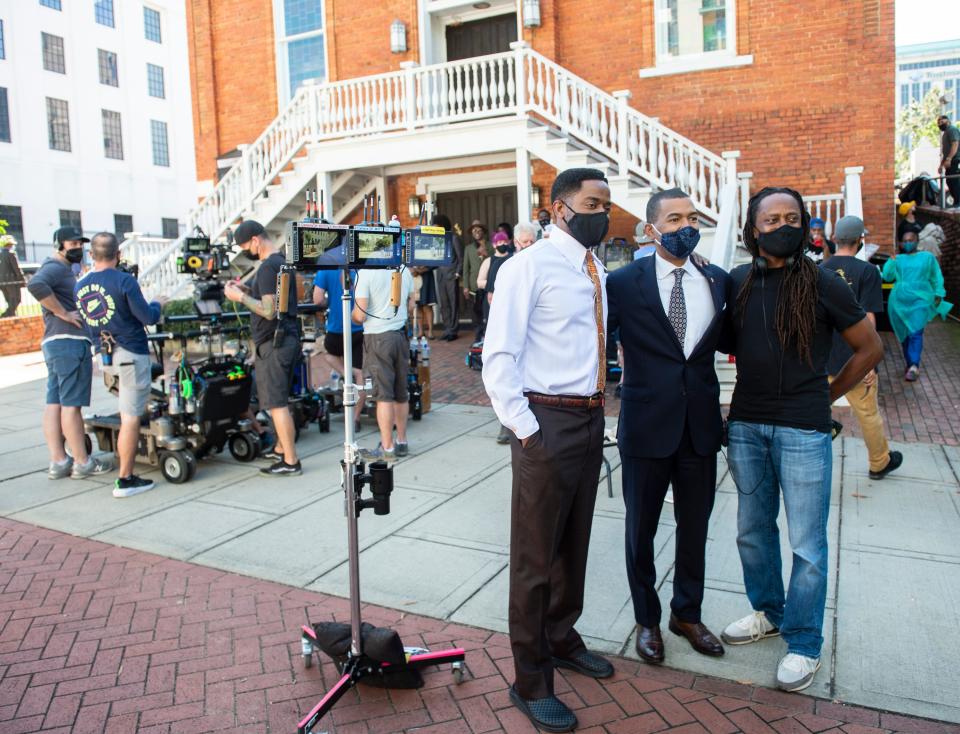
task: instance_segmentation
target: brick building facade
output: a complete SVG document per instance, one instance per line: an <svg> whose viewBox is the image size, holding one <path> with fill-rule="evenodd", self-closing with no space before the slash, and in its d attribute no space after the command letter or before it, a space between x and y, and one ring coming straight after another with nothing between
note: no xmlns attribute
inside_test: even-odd
<svg viewBox="0 0 960 734"><path fill-rule="evenodd" d="M665 54L685 42L683 25L664 26L664 19L691 5L691 0L540 0L540 26L522 29L522 36L535 50L607 92L624 88L633 94L629 104L713 152L740 150L739 170L753 172L753 190L768 184L792 185L806 195L841 191L845 166L862 166L864 217L876 242L889 246L893 231L894 51L893 0L806 0L788 5L772 0L695 0L701 18L721 18L724 53ZM276 14L304 5L322 8L326 80L331 81L396 70L402 61L429 63L443 60L442 33L422 26L440 21L430 7L451 8L453 0L383 0L374 4L342 0L187 0L198 178L215 181L218 158L257 138L291 92L277 66L282 63ZM392 176L388 182L388 206L406 221L406 202L422 172ZM532 177L546 201L553 170L534 160ZM390 26L397 19L405 25L407 52L391 53ZM614 217L612 233L627 236L636 220L620 211ZM494 0L488 12L518 12L519 3ZM474 3L462 3L464 19L472 18ZM709 38L704 20L703 46L718 44L716 37Z"/></svg>

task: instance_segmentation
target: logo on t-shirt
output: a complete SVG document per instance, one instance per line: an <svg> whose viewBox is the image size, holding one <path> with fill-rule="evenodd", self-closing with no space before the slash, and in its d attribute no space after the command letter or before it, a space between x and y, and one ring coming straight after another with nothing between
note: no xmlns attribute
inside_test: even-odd
<svg viewBox="0 0 960 734"><path fill-rule="evenodd" d="M93 328L103 327L110 322L116 311L114 298L98 283L90 283L82 286L77 293L77 298L80 314L86 324Z"/></svg>
<svg viewBox="0 0 960 734"><path fill-rule="evenodd" d="M842 268L838 268L834 271L845 280L849 287L853 288L853 282L846 276L845 272Z"/></svg>

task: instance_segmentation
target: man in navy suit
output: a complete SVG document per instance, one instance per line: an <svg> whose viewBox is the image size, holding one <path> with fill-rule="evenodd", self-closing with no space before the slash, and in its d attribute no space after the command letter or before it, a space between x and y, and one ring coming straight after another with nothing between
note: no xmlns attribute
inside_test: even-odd
<svg viewBox="0 0 960 734"><path fill-rule="evenodd" d="M652 663L664 662L664 647L660 631L661 607L657 592L654 559L654 539L668 486L672 485L676 523L676 558L669 630L686 638L697 652L713 656L724 655L723 645L701 622L705 567L705 541L716 490L717 458L723 432L714 360L724 327L724 312L729 296L729 276L717 266L696 264L690 257L700 238L698 213L689 195L677 188L653 194L647 205L645 233L655 241L656 253L611 273L607 281L610 329L619 328L625 364L618 438L623 470L623 492L626 509L626 563L637 625L636 648L641 658Z"/></svg>

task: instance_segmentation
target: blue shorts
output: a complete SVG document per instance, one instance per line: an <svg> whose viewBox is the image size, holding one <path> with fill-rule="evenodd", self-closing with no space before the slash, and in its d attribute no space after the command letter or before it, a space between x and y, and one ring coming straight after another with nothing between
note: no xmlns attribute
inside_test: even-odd
<svg viewBox="0 0 960 734"><path fill-rule="evenodd" d="M46 394L46 404L70 407L88 407L91 399L92 361L90 343L83 339L66 338L47 341L41 347L48 370L48 376Z"/></svg>

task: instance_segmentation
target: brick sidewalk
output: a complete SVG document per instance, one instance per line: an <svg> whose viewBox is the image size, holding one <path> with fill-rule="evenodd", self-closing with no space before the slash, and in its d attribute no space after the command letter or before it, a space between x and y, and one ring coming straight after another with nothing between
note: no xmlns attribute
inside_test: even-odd
<svg viewBox="0 0 960 734"><path fill-rule="evenodd" d="M337 676L331 663L304 670L299 655L298 629L306 620L344 619L348 612L345 600L104 544L0 519L0 730L5 734L36 731L142 734L228 730L294 733L300 715L310 709ZM578 713L581 734L648 734L659 731L692 734L874 734L893 731L914 734L960 734L960 727L772 691L618 659L616 676L601 682L575 675L558 675L558 694ZM472 677L457 687L447 671L430 670L420 691L388 691L364 688L348 693L320 730L355 734L415 731L424 734L534 732L525 718L509 703L507 691L512 665L506 636L375 607L365 607L366 621L397 628L407 645L464 646Z"/></svg>

